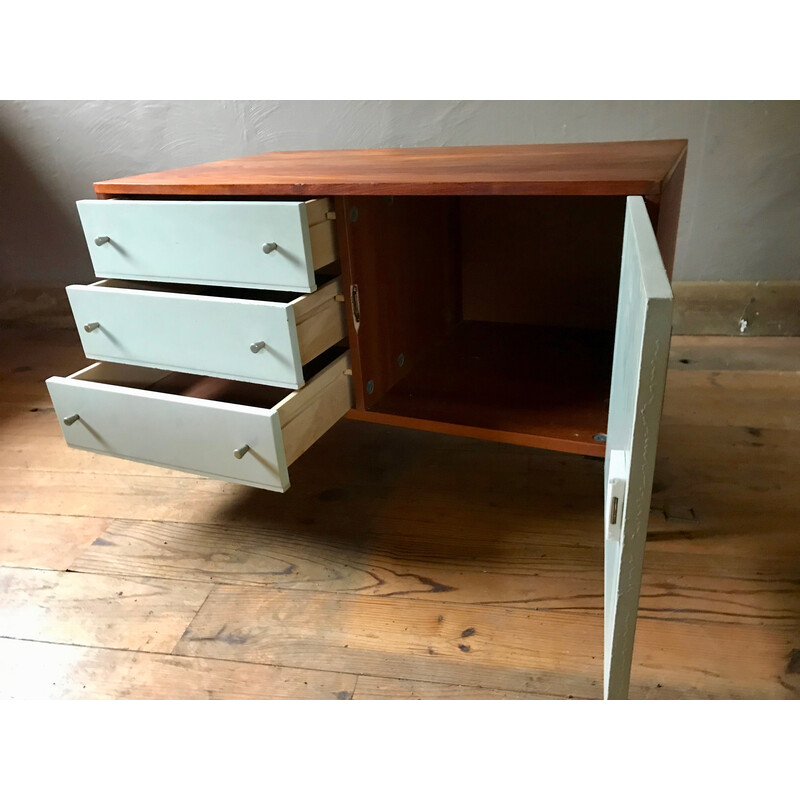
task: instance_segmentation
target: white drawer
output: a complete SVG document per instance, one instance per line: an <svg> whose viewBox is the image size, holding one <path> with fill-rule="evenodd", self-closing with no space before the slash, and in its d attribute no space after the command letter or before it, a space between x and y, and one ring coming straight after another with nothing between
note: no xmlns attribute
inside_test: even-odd
<svg viewBox="0 0 800 800"><path fill-rule="evenodd" d="M319 370L303 389L292 392L272 388L135 367L97 363L67 378L50 377L47 385L67 443L73 447L276 491L285 491L289 486L288 467L353 406L352 380L349 376L349 353L345 352Z"/></svg>
<svg viewBox="0 0 800 800"><path fill-rule="evenodd" d="M227 286L252 287L309 292L316 288L315 271L337 259L332 200L327 198L306 201L228 201L86 200L76 203L95 272L98 277L121 278Z"/></svg>
<svg viewBox="0 0 800 800"><path fill-rule="evenodd" d="M342 289L341 277L335 277L311 295L297 295L259 290L228 289L152 284L109 280L86 286L68 286L67 293L87 358L295 388L304 385L303 366L347 336L344 305L336 300Z"/></svg>

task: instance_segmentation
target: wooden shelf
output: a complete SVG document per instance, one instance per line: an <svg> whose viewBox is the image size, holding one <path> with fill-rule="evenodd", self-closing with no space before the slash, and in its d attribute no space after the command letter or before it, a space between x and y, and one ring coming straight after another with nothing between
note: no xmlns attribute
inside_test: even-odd
<svg viewBox="0 0 800 800"><path fill-rule="evenodd" d="M604 456L605 444L593 440L595 435L606 431L613 345L613 331L548 327L503 323L468 321L458 324L450 336L421 363L409 366L409 373L368 410L351 410L350 418L587 455Z"/></svg>

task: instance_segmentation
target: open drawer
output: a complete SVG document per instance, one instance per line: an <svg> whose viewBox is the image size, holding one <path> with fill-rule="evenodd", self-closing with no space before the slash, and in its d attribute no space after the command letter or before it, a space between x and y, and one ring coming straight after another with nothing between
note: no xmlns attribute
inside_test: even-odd
<svg viewBox="0 0 800 800"><path fill-rule="evenodd" d="M332 201L328 197L303 201L131 200L86 200L76 203L95 272L98 277L109 277L311 292L316 288L315 271L337 259L337 253Z"/></svg>
<svg viewBox="0 0 800 800"><path fill-rule="evenodd" d="M104 280L88 286L73 285L66 288L86 357L92 359L165 369L297 389L304 384L303 366L347 336L343 302L336 302L342 291L341 277L333 277L312 295L258 290Z"/></svg>
<svg viewBox="0 0 800 800"><path fill-rule="evenodd" d="M50 377L47 385L67 443L73 447L280 492L289 488L288 467L352 407L352 382L349 372L349 352L335 355L328 353L309 366L315 372L303 389L292 391L218 379L108 363L97 363L66 378Z"/></svg>

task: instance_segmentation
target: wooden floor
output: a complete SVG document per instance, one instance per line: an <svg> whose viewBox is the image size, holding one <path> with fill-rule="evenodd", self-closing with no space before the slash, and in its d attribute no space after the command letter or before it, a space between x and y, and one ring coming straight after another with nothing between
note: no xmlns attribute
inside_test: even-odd
<svg viewBox="0 0 800 800"><path fill-rule="evenodd" d="M600 698L602 691L602 461L344 420L293 466L290 493L279 495L73 450L64 445L43 381L85 366L75 330L17 327L0 330L0 697L22 698ZM656 475L631 689L634 698L798 698L800 691L800 339L684 338L674 340Z"/></svg>

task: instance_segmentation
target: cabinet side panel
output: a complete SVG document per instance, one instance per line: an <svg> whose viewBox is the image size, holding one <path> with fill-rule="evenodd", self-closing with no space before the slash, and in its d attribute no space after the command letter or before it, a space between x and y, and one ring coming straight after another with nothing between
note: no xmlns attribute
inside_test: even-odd
<svg viewBox="0 0 800 800"><path fill-rule="evenodd" d="M452 329L460 319L458 210L456 198L446 197L349 197L337 204L342 264L351 348L353 352L353 373L357 408L368 409L422 360ZM355 319L352 286L358 286L358 324Z"/></svg>
<svg viewBox="0 0 800 800"><path fill-rule="evenodd" d="M672 281L679 220L687 154L685 150L673 170L663 184L660 198L658 219L656 229L657 240L668 278Z"/></svg>

